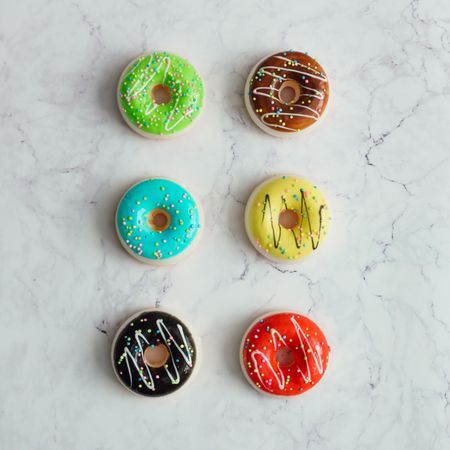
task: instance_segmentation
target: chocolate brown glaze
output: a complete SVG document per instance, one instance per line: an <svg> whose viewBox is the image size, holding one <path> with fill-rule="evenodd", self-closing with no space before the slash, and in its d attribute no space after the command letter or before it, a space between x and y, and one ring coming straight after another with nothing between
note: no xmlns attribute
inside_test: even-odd
<svg viewBox="0 0 450 450"><path fill-rule="evenodd" d="M290 133L301 131L319 120L327 105L329 93L327 77L322 67L311 57L304 53L293 51L288 51L275 54L267 58L258 65L250 81L248 93L251 107L261 123L279 132ZM280 92L286 89L290 90L291 97L288 101L280 99Z"/></svg>
<svg viewBox="0 0 450 450"><path fill-rule="evenodd" d="M184 323L171 314L157 310L148 310L127 320L126 324L120 329L113 343L112 354L114 370L124 386L138 394L150 397L162 396L173 392L183 386L190 377L196 362L196 347L191 333ZM169 353L169 357L164 365L156 368L147 364L144 359L145 351L149 346L165 345Z"/></svg>

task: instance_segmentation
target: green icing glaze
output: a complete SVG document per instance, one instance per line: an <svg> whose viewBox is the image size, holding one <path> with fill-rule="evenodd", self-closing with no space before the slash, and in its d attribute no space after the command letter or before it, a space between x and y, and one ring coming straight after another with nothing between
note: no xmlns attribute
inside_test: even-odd
<svg viewBox="0 0 450 450"><path fill-rule="evenodd" d="M165 52L155 52L137 58L128 66L119 83L119 105L123 114L131 125L150 135L171 135L183 130L191 124L200 113L204 98L204 86L201 78L193 66L184 59L176 55ZM171 98L167 103L157 104L154 100L152 94L153 87L161 85L170 90Z"/></svg>

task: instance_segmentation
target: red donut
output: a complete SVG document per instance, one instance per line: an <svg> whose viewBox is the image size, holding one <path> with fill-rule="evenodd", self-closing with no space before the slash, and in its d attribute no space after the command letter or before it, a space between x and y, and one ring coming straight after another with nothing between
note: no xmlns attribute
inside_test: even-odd
<svg viewBox="0 0 450 450"><path fill-rule="evenodd" d="M322 377L327 367L330 348L322 331L315 323L306 317L294 312L282 312L278 313L271 313L261 317L252 324L244 335L241 346L241 365L245 376L252 386L258 390L268 394L280 396L288 396L299 395L312 388Z"/></svg>

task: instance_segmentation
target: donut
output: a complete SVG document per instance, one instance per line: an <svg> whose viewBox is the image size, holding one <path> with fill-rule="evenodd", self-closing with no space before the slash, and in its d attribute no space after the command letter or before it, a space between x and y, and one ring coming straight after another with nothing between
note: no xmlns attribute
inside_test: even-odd
<svg viewBox="0 0 450 450"><path fill-rule="evenodd" d="M247 109L252 120L264 131L274 136L283 137L291 136L303 130L316 123L322 116L328 103L329 93L329 86L327 77L323 68L311 57L305 53L291 50L274 54L263 59L257 63L251 71L246 83L244 99Z"/></svg>
<svg viewBox="0 0 450 450"><path fill-rule="evenodd" d="M120 242L130 255L145 263L157 265L166 265L178 262L183 257L191 251L200 238L203 221L201 206L185 188L176 182L165 178L150 178L137 183L127 190L119 202L117 208L115 221L117 234Z"/></svg>
<svg viewBox="0 0 450 450"><path fill-rule="evenodd" d="M167 138L185 131L200 114L204 100L204 84L199 74L189 62L177 55L165 52L155 52L142 55L135 59L126 67L119 80L117 97L120 111L126 123L135 131L144 137Z"/></svg>
<svg viewBox="0 0 450 450"><path fill-rule="evenodd" d="M279 312L265 315L255 320L244 334L240 350L240 361L244 375L250 384L260 392L277 396L293 396L301 394L315 386L323 376L328 364L329 353L330 349L326 339L320 328L311 320L306 317L294 312Z"/></svg>
<svg viewBox="0 0 450 450"><path fill-rule="evenodd" d="M111 353L113 369L121 384L134 393L149 397L156 397L170 394L181 388L192 376L197 364L198 356L198 351L191 332L187 326L181 320L169 313L156 309L150 309L138 313L127 319L119 329L113 340Z"/></svg>
<svg viewBox="0 0 450 450"><path fill-rule="evenodd" d="M270 178L256 187L248 199L245 211L245 226L248 237L255 248L264 256L275 262L293 262L309 254L318 248L327 233L330 219L327 203L322 193L317 187L306 180L295 176L280 175Z"/></svg>

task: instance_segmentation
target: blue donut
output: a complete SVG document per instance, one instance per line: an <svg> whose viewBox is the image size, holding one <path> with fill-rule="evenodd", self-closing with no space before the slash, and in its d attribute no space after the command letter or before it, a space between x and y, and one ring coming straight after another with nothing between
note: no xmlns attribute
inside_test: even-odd
<svg viewBox="0 0 450 450"><path fill-rule="evenodd" d="M198 204L190 193L181 185L171 180L162 178L152 178L140 182L132 186L124 195L118 205L116 215L116 229L121 243L131 255L136 257L143 262L161 264L165 262L169 263L188 249L200 235L199 231L202 225L200 209Z"/></svg>

